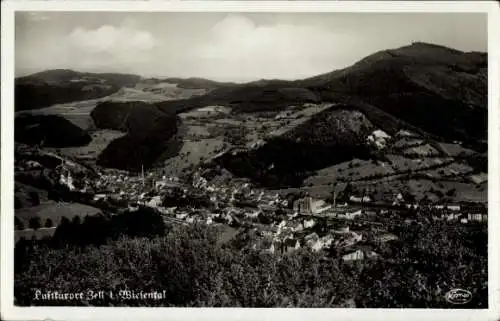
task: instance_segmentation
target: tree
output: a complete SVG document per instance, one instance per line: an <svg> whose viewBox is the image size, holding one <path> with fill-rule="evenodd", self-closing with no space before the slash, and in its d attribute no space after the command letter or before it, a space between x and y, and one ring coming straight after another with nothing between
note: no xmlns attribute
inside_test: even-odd
<svg viewBox="0 0 500 321"><path fill-rule="evenodd" d="M412 204L416 202L416 198L415 195L412 194L408 192L404 193L403 192L403 196L405 200L405 201Z"/></svg>
<svg viewBox="0 0 500 321"><path fill-rule="evenodd" d="M51 241L52 244L56 246L66 244L71 241L71 237L73 232L71 229L71 224L69 220L66 216L63 216L60 221L58 225Z"/></svg>
<svg viewBox="0 0 500 321"><path fill-rule="evenodd" d="M164 235L166 226L160 213L149 207L141 207L136 211L128 211L120 215L113 216L111 222L115 236L122 235L124 234L133 237L139 236L140 237L154 237L158 235Z"/></svg>
<svg viewBox="0 0 500 321"><path fill-rule="evenodd" d="M72 224L75 225L79 225L81 222L81 220L79 216L77 215L78 216L74 216L72 220Z"/></svg>
<svg viewBox="0 0 500 321"><path fill-rule="evenodd" d="M16 196L15 199L15 209L18 209L23 207L23 206L22 202L19 197Z"/></svg>
<svg viewBox="0 0 500 321"><path fill-rule="evenodd" d="M24 225L21 220L17 217L15 217L15 229L18 230L22 230L24 229Z"/></svg>
<svg viewBox="0 0 500 321"><path fill-rule="evenodd" d="M455 188L448 190L446 193L446 195L451 197L456 195L456 188Z"/></svg>
<svg viewBox="0 0 500 321"><path fill-rule="evenodd" d="M349 183L347 183L346 187L344 189L342 194L344 198L348 198L354 191L354 190L353 186Z"/></svg>
<svg viewBox="0 0 500 321"><path fill-rule="evenodd" d="M51 219L50 218L47 218L46 222L45 220L45 228L48 228L53 227L53 223Z"/></svg>
<svg viewBox="0 0 500 321"><path fill-rule="evenodd" d="M40 199L38 193L37 193L33 191L29 193L29 196L31 201L34 206L40 205Z"/></svg>
<svg viewBox="0 0 500 321"><path fill-rule="evenodd" d="M234 145L244 145L248 142L247 135L249 131L248 130L245 126L241 125L240 126L236 126L228 128L226 131L224 135L225 140L230 143Z"/></svg>
<svg viewBox="0 0 500 321"><path fill-rule="evenodd" d="M34 217L30 218L29 223L29 228L37 230L35 229L37 229L41 227L40 217L36 216L38 217Z"/></svg>
<svg viewBox="0 0 500 321"><path fill-rule="evenodd" d="M33 299L31 289L35 286L48 286L49 282L62 291L75 291L97 285L111 291L110 284L140 284L148 289L160 288L166 291L165 301L152 300L122 301L120 305L147 306L151 305L220 307L224 306L267 307L338 307L353 299L357 307L380 308L450 308L437 288L447 291L452 284L459 284L473 293L474 299L467 308L484 308L487 304L487 231L478 231L473 234L447 228L449 223L430 222L421 227L417 224L401 228L398 234L400 241L386 242L378 253L391 258L394 262L367 260L361 264L345 264L338 260L322 260L323 255L303 248L290 253L269 255L248 249L247 244L254 244L258 236L250 230L238 234L224 246L220 246L219 231L200 224L173 227L166 235L149 239L124 236L116 240L110 240L107 247L88 247L84 252L72 245L50 250L40 247L30 250L16 246L15 263L15 292L18 304L24 306L41 304ZM112 302L104 300L93 303L98 306L105 306ZM73 276L86 274L92 278L76 278ZM57 269L57 277L53 277L53 269Z"/></svg>

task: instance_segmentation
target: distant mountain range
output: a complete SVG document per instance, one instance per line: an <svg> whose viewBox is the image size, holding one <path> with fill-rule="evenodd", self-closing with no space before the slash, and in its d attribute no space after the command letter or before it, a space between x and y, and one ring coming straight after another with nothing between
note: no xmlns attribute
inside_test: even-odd
<svg viewBox="0 0 500 321"><path fill-rule="evenodd" d="M423 43L415 43L408 46L392 50L381 51L367 57L350 67L303 80L293 81L260 81L236 86L222 86L203 96L182 100L158 103L160 109L181 111L208 105L228 105L238 112L253 112L279 109L291 104L326 102L364 103L420 128L430 133L449 139L467 140L472 139L487 139L487 54L475 52L466 53L441 46Z"/></svg>
<svg viewBox="0 0 500 321"><path fill-rule="evenodd" d="M44 108L56 104L99 98L110 95L118 91L122 87L135 85L142 77L134 75L107 73L84 73L63 69L50 70L15 79L15 110L17 111Z"/></svg>
<svg viewBox="0 0 500 321"><path fill-rule="evenodd" d="M97 127L122 130L129 134L109 145L98 160L102 165L135 170L144 161L149 167L159 155L171 145L178 132L180 120L174 115L207 106L220 105L230 107L233 115L264 113L275 113L308 103L319 104L332 103L333 107L314 115L255 149L237 154L226 153L217 160L221 165L242 176L260 176L264 171L268 185L273 185L273 181L283 182L283 175L295 171L299 181L304 173L355 157L364 158L372 152L366 145L366 136L373 130L382 129L391 135L403 129L409 129L423 137L448 141L458 140L481 153L487 151L487 53L465 52L427 43L414 43L408 46L377 52L344 69L297 81L261 80L244 84L224 83L198 78L180 79L176 78L146 79L136 75L80 73L68 70L51 70L16 79L16 110L36 109L60 103L104 97L126 86L134 87L137 83L153 85L169 83L188 89L207 89L208 93L186 99L168 100L160 102L127 103L107 102L98 104L91 115ZM146 161L130 154L138 150L146 157ZM179 148L176 142L172 155Z"/></svg>

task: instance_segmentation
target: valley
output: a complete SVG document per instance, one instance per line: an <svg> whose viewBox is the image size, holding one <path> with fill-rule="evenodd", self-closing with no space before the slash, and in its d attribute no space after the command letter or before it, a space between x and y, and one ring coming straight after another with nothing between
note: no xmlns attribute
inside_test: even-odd
<svg viewBox="0 0 500 321"><path fill-rule="evenodd" d="M365 282L374 297L365 301L355 289L346 290L343 297L321 301L321 306L371 306L382 294L371 281L349 275L351 266L360 263L374 269L394 268L417 256L425 267L432 263L433 245L426 243L429 235L449 253L455 250L449 240L455 241L462 256L473 261L465 273L480 273L481 279L468 287L477 295L473 306L484 306L485 274L476 271L484 268L484 257L464 235L484 235L488 219L488 181L486 75L486 54L462 52L433 44L414 43L407 46L375 53L347 68L305 79L292 81L266 80L242 84L217 82L198 78L146 78L132 75L79 73L67 70L48 71L19 79L16 89L30 94L16 102L15 165L16 241L36 240L42 242L109 244L132 247L148 254L148 266L159 266L155 259L163 241L180 248L179 241L194 252L210 243L224 259L271 255L263 264L279 264L297 253L337 271L349 282ZM419 297L414 306L447 307L445 302L433 298L430 302ZM436 291L445 281L441 277L433 284L429 275L425 291ZM39 99L41 88L66 94ZM249 304L281 306L274 298ZM161 241L136 241L136 237L166 237ZM448 274L458 273L453 266L442 263ZM32 303L25 293L19 297L23 305ZM132 238L133 245L123 245L122 235ZM392 291L398 287L386 274ZM328 272L321 279L331 281ZM459 84L467 84L464 92Z"/></svg>

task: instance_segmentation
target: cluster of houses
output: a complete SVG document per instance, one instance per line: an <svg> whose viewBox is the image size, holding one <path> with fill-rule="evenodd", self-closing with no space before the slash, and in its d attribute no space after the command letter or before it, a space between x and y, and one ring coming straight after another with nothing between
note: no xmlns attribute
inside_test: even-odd
<svg viewBox="0 0 500 321"><path fill-rule="evenodd" d="M166 221L173 221L185 223L225 224L235 227L250 227L258 230L262 237L252 244L251 248L271 253L292 251L305 246L314 251L328 250L333 247L342 248L352 247L363 240L363 233L354 231L350 231L348 227L338 230L333 230L325 234L318 234L315 230L318 224L315 214L319 215L330 210L332 206L321 200L317 200L307 197L296 200L293 205L293 210L288 210L286 215L276 215L277 205L288 205L287 201L282 199L277 195L253 189L248 183L234 184L230 186L221 184L216 186L211 184L199 174L193 176L192 188L185 187L183 191L187 193L198 191L203 191L209 195L212 203L222 205L215 211L204 208L176 207L163 207L161 192L172 187L173 180L165 181L157 181L154 185L154 192L149 193L155 195L144 198L137 204L154 208L164 215ZM234 206L240 200L246 200L249 206ZM344 260L351 260L349 252ZM362 258L358 254L357 259Z"/></svg>
<svg viewBox="0 0 500 321"><path fill-rule="evenodd" d="M287 206L288 204L287 200L281 198L279 194L267 192L268 191L254 189L249 183L237 183L235 182L230 184L211 184L197 172L193 175L192 186L195 188L205 192L210 195L210 199L215 202L226 202L230 205L235 202L241 201L252 204L257 207L276 206L280 205L283 206Z"/></svg>
<svg viewBox="0 0 500 321"><path fill-rule="evenodd" d="M326 233L314 228L316 223L314 218L305 218L301 220L284 220L279 223L276 230L262 230L259 237L251 245L251 249L269 253L288 253L303 248L307 248L314 252L322 252L325 254L334 249L340 254L340 258L344 261L355 261L367 259L380 258L380 255L374 252L372 248L363 243L364 239L363 232L350 230L349 225L334 229L329 229ZM373 242L382 243L398 240L397 236L386 232L377 236Z"/></svg>
<svg viewBox="0 0 500 321"><path fill-rule="evenodd" d="M249 244L251 249L271 253L285 253L306 247L315 252L328 252L333 249L339 252L342 261L357 261L382 257L372 249L366 246L367 239L373 242L373 236L354 224L356 218L390 213L386 208L373 209L369 206L374 202L369 195L349 195L349 204L328 204L324 201L307 196L293 201L293 205L276 193L257 189L245 182L211 183L198 172L193 175L191 183L182 182L176 177L167 177L152 173L134 177L117 171L103 174L96 181L92 182L92 190L98 191L94 196L94 201L112 198L125 201L130 211L137 210L141 205L153 208L162 214L165 220L186 224L203 223L208 225L225 224L231 226L255 229L260 236ZM487 215L484 210L457 204L439 205L422 205L409 203L401 193L394 195L392 205L415 210L427 210L434 220L458 221L465 224L472 221L483 222L487 221ZM202 195L209 200L211 208L192 205L166 206L164 200L174 190L178 191L176 197L187 199L194 195ZM46 226L35 229L19 229L16 233L16 239L24 238L29 239L43 237L54 233L56 226ZM70 170L61 169L58 182L72 191L77 189ZM379 148L384 148L390 136L381 131L375 131L367 138ZM383 243L396 241L398 237L383 230L375 236L376 242ZM345 225L325 228L323 222L331 217L338 219ZM26 166L37 168L38 164L34 163ZM88 187L84 184L83 192ZM278 208L283 210L278 214Z"/></svg>
<svg viewBox="0 0 500 321"><path fill-rule="evenodd" d="M146 205L150 202L156 202L162 190L169 188L182 187L177 177L168 177L164 176L160 177L154 173L150 173L146 176L131 176L117 171L106 174L101 174L99 178L93 184L93 188L96 192L94 196L94 200L112 198L116 200L125 201Z"/></svg>
<svg viewBox="0 0 500 321"><path fill-rule="evenodd" d="M456 204L427 204L409 203L401 193L398 193L393 196L393 202L386 205L389 205L414 210L426 211L432 213L433 219L438 220L459 221L462 223L467 223L472 221L479 222L487 222L487 212L486 207L482 207ZM377 205L370 196L366 195L362 196L352 195L349 198L349 203L365 205L368 207L373 204ZM347 204L336 206L336 212L339 217L343 217L347 219L351 219L357 216L364 214L366 212L359 209L351 212L347 211L341 212L339 208L342 207L347 207ZM383 215L389 211L382 209L377 212ZM325 211L326 214L331 214L331 211Z"/></svg>
<svg viewBox="0 0 500 321"><path fill-rule="evenodd" d="M198 172L194 174L190 183L180 182L178 177L158 177L154 174L132 177L120 172L112 172L108 174L102 174L94 184L96 189L104 192L94 194L94 201L113 197L124 200L129 204L129 210L138 209L138 205L154 208L168 220L187 223L202 222L206 224L226 224L232 226L249 226L257 228L271 240L256 243L253 247L272 252L277 250L286 251L305 246L317 251L334 247L339 248L350 247L362 241L364 234L347 229L333 230L325 235L314 231L318 217L334 217L338 219L351 220L360 217L388 213L385 209L372 210L368 207L372 202L370 196L349 195L349 202L354 205L342 204L328 204L324 201L308 196L295 200L285 217L275 214L278 208L288 208L288 200L270 192L256 189L246 182L234 182L222 184L211 183ZM480 212L471 212L465 213L459 205L427 205L426 207L442 212L436 219L456 220L465 223L472 221L486 221L487 215ZM212 205L212 209L189 206L164 206L164 196L174 189L180 190L179 198L186 198L195 193L206 195ZM407 204L403 194L394 195L393 205L406 207L410 209L421 209L420 204ZM74 190L73 179L70 171L61 171L60 183L66 185L70 190ZM371 257L371 254L362 252L352 256L358 258ZM384 139L385 135L375 135Z"/></svg>

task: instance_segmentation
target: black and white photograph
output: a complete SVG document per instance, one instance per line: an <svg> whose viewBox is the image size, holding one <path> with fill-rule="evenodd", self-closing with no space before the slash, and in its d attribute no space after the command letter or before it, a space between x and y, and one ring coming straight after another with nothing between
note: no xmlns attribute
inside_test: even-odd
<svg viewBox="0 0 500 321"><path fill-rule="evenodd" d="M9 229L12 303L14 307L338 308L343 309L493 309L491 279L491 240L488 232L493 198L489 201L488 138L498 126L490 129L488 12L366 12L228 11L63 10L21 10L13 12L11 71L11 94L10 105L2 105L2 121L12 121L8 137L2 127L2 159L11 152L10 169L2 164L2 233ZM10 171L11 183L4 185L4 174Z"/></svg>

